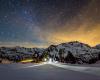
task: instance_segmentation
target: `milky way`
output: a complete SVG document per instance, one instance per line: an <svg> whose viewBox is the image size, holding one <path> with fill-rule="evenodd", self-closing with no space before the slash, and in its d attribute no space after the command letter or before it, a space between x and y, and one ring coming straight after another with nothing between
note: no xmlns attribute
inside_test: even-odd
<svg viewBox="0 0 100 80"><path fill-rule="evenodd" d="M15 46L34 47L46 47L52 44L57 44L70 41L78 41L86 43L92 46L93 46L100 43L100 4L100 0L0 0L0 46Z"/></svg>

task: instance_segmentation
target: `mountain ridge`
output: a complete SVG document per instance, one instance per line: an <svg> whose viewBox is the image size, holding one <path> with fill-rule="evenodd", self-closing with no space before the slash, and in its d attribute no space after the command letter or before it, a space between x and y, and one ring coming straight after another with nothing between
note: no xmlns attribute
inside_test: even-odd
<svg viewBox="0 0 100 80"><path fill-rule="evenodd" d="M97 61L95 60L99 60L100 56L100 48L97 47L100 45L93 47L89 46L88 44L82 43L78 41L72 41L70 42L63 43L56 45L51 45L47 48L43 49L44 48L32 48L18 47L19 46L10 48L6 47L1 47L0 50L0 56L6 56L3 58L7 57L8 58L12 57L14 59L18 56L23 57L24 55L26 59L28 55L29 58L32 58L34 55L36 59L41 58L43 58L43 56L51 58L56 61L56 60L61 62L65 62L69 60L69 63L72 56L74 58L70 61L76 60L74 61L78 63L82 63L86 62L84 63L89 63L89 61L93 59L93 60Z"/></svg>

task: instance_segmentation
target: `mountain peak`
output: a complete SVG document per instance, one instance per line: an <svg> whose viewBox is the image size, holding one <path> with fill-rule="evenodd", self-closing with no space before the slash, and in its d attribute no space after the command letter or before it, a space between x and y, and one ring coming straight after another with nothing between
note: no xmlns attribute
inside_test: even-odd
<svg viewBox="0 0 100 80"><path fill-rule="evenodd" d="M70 41L72 42L63 43L59 44L65 47L68 46L79 47L83 47L90 48L92 47L87 44L77 41Z"/></svg>
<svg viewBox="0 0 100 80"><path fill-rule="evenodd" d="M92 48L100 49L100 44L97 45Z"/></svg>

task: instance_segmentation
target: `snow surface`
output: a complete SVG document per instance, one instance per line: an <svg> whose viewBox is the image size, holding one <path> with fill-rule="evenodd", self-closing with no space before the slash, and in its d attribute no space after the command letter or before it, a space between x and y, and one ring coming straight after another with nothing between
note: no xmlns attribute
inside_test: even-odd
<svg viewBox="0 0 100 80"><path fill-rule="evenodd" d="M0 64L0 80L100 80L100 75L98 75L99 73L98 68L95 69L95 68L92 69L91 67L87 67L71 66L58 63L46 63L44 64Z"/></svg>
<svg viewBox="0 0 100 80"><path fill-rule="evenodd" d="M51 63L52 65L66 69L69 69L70 70L82 72L91 74L98 75L100 76L100 67L91 67L83 65L85 66L82 66L77 65L77 66L72 65L68 65L60 63ZM100 64L98 65L100 66Z"/></svg>

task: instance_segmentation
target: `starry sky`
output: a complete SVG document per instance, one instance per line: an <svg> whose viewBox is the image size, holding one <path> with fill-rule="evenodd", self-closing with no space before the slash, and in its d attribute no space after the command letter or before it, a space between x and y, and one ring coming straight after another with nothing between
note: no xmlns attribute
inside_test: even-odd
<svg viewBox="0 0 100 80"><path fill-rule="evenodd" d="M33 47L47 47L52 44L57 44L65 42L74 41L78 41L86 43L92 46L96 46L95 45L100 43L100 0L0 0L0 46L10 46L10 47L14 46Z"/></svg>

